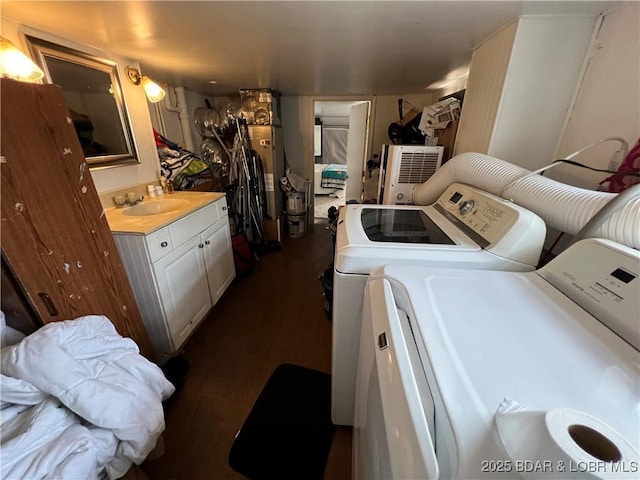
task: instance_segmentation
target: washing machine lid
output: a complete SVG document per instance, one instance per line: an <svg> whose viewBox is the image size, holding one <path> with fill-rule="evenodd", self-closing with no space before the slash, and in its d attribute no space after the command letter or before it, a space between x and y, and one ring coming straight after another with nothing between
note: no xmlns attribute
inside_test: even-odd
<svg viewBox="0 0 640 480"><path fill-rule="evenodd" d="M528 271L536 267L544 240L546 229L542 220L531 212L505 200L465 185L454 183L448 187L435 204L428 206L365 205L348 205L340 209L336 235L335 264L336 271L347 274L368 274L372 268L389 263L418 264L462 268Z"/></svg>
<svg viewBox="0 0 640 480"><path fill-rule="evenodd" d="M455 245L454 241L421 209L393 208L395 209L363 208L361 212L361 223L365 234L371 242L386 242L437 245Z"/></svg>
<svg viewBox="0 0 640 480"><path fill-rule="evenodd" d="M597 417L618 432L639 450L640 428L640 377L638 371L640 353L629 344L535 273L458 270L400 266L385 266L372 273L372 278L383 277L390 282L397 308L406 313L410 320L419 356L436 403L436 416L446 416L454 441L436 448L455 448L457 476L461 478L482 477L482 460L506 459L492 434L495 411L506 397L535 410L547 410L559 407L573 408Z"/></svg>
<svg viewBox="0 0 640 480"><path fill-rule="evenodd" d="M448 266L454 263L459 266L473 268L475 263L493 261L497 257L485 251L477 244L432 207L416 206L366 205L348 205L340 209L337 231L334 265L337 272L353 274L368 274L374 268L387 263L399 263L404 264L427 263L431 265ZM408 228L423 230L421 234L408 241ZM401 215L406 220L409 216L413 216L413 222L419 222L420 226L408 227L408 223L400 220ZM366 232L365 226L373 237L388 237L385 241L371 240ZM363 214L364 210L373 211Z"/></svg>

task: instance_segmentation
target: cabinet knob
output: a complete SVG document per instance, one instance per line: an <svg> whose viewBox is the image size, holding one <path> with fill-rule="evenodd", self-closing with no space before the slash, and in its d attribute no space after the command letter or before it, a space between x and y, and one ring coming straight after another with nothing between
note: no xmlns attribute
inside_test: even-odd
<svg viewBox="0 0 640 480"><path fill-rule="evenodd" d="M226 205L225 207L224 205L222 208L222 211L226 211L227 209Z"/></svg>
<svg viewBox="0 0 640 480"><path fill-rule="evenodd" d="M204 248L204 245L203 244L199 244L198 247L200 248Z"/></svg>
<svg viewBox="0 0 640 480"><path fill-rule="evenodd" d="M210 245L211 242L208 240L204 242L206 245Z"/></svg>
<svg viewBox="0 0 640 480"><path fill-rule="evenodd" d="M168 242L164 241L160 244L162 248L163 246L163 248L168 246Z"/></svg>

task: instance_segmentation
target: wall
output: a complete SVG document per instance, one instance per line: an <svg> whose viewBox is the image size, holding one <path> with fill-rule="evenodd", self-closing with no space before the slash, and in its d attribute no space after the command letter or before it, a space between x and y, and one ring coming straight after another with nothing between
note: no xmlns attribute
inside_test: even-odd
<svg viewBox="0 0 640 480"><path fill-rule="evenodd" d="M473 151L487 154L532 170L548 164L553 160L553 152L576 85L579 80L584 57L587 53L595 22L595 17L578 15L560 16L526 16L497 32L474 50L455 148L455 154Z"/></svg>
<svg viewBox="0 0 640 480"><path fill-rule="evenodd" d="M290 171L310 180L314 178L313 135L314 116L313 97L307 96L283 96L281 100L283 133L286 159Z"/></svg>
<svg viewBox="0 0 640 480"><path fill-rule="evenodd" d="M195 128L194 118L195 111L199 108L206 108L205 98L208 98L201 94L185 89L185 94L189 119L190 132L195 151L199 156L200 152L200 147L202 142L202 138ZM210 99L212 106L216 105L214 100Z"/></svg>
<svg viewBox="0 0 640 480"><path fill-rule="evenodd" d="M168 107L175 107L175 96L172 86L168 85L166 89L167 93L163 101L156 103L149 103L149 108L151 120L154 129L170 140L181 145L185 143L183 134L179 119L178 114L168 110Z"/></svg>
<svg viewBox="0 0 640 480"><path fill-rule="evenodd" d="M58 37L2 18L0 24L2 31L2 36L6 38L28 55L29 50L23 35L27 34L45 39L45 40L101 57L109 59L117 63L124 98L129 114L132 131L136 144L140 163L135 165L91 169L91 174L97 190L100 194L154 181L158 178L159 166L147 104L143 89L132 84L127 80L123 70L128 65L139 67L137 63L125 58L120 57L76 43L71 39Z"/></svg>
<svg viewBox="0 0 640 480"><path fill-rule="evenodd" d="M576 15L571 16L560 15L556 16L530 16L521 18L516 31L511 55L488 154L509 161L531 170L547 165L553 160L553 151L574 91L579 78L583 60L587 54L595 23L595 17Z"/></svg>
<svg viewBox="0 0 640 480"><path fill-rule="evenodd" d="M497 113L508 65L517 28L517 23L512 23L492 35L473 51L469 75L456 139L455 150L456 154L470 151L484 153L488 151L491 137L493 133L494 120Z"/></svg>
<svg viewBox="0 0 640 480"><path fill-rule="evenodd" d="M609 136L622 136L633 147L640 133L640 3L630 2L606 15L592 45L591 53L585 65L584 76L575 94L575 100L568 113L564 130L554 153L554 158L561 158L585 146ZM608 176L569 166L561 166L548 172L549 177L585 188L595 189L599 181ZM597 168L606 168L614 151L618 148L618 142L608 142L600 146L595 147L577 156L575 160Z"/></svg>

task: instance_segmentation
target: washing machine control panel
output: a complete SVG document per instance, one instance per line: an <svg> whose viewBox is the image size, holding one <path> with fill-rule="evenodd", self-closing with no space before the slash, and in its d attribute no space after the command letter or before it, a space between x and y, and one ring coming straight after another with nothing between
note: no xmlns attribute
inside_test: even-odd
<svg viewBox="0 0 640 480"><path fill-rule="evenodd" d="M466 200L460 205L459 209L459 213L464 216L465 215L471 211L475 205L475 201L473 200Z"/></svg>
<svg viewBox="0 0 640 480"><path fill-rule="evenodd" d="M446 212L447 217L468 234L472 232L473 237L479 236L483 239L485 244L493 244L498 242L505 234L519 219L519 210L512 204L500 198L463 184L454 183L442 194L436 203L437 209L442 212Z"/></svg>
<svg viewBox="0 0 640 480"><path fill-rule="evenodd" d="M586 239L572 246L539 271L540 275L599 320L640 350L640 330L638 326L638 311L640 304L638 293L640 286L640 252L609 241L597 239Z"/></svg>

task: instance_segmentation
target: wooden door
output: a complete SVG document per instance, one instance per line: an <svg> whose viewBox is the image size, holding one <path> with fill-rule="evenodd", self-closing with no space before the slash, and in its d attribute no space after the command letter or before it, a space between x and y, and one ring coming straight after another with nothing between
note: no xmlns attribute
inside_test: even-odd
<svg viewBox="0 0 640 480"><path fill-rule="evenodd" d="M350 112L349 126L347 138L347 168L348 176L346 184L346 200L355 199L360 201L362 197L364 172L366 172L366 154L368 139L370 102L366 101L352 106Z"/></svg>
<svg viewBox="0 0 640 480"><path fill-rule="evenodd" d="M44 323L71 319L90 314L105 315L111 320L120 334L136 341L142 353L151 359L152 351L149 339L96 191L61 91L57 86L31 84L2 79L0 84L1 104L1 243L3 256L35 312Z"/></svg>

